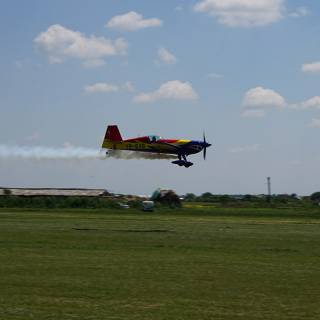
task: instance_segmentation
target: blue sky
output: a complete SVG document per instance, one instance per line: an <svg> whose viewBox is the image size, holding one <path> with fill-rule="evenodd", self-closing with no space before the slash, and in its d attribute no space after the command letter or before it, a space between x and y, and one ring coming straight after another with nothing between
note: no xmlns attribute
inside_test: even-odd
<svg viewBox="0 0 320 320"><path fill-rule="evenodd" d="M125 193L148 194L158 187L172 188L179 192L248 193L266 193L266 177L271 175L274 193L291 193L308 194L319 189L320 81L320 3L313 1L252 0L136 1L114 0L25 1L3 0L0 15L0 32L2 41L0 65L0 146L61 148L70 146L99 149L107 123L118 124L124 137L152 134L159 134L166 138L182 138L201 139L203 130L213 146L208 151L207 160L203 161L201 154L189 158L196 164L188 169L176 167L166 160L101 160L97 159L73 160L41 160L0 157L0 186L65 187L97 187Z"/></svg>

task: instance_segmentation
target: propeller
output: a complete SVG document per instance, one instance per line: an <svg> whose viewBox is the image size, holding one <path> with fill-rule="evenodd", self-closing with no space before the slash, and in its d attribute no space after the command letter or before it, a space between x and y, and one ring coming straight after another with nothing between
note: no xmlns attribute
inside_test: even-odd
<svg viewBox="0 0 320 320"><path fill-rule="evenodd" d="M205 131L203 134L203 157L205 161L206 157L206 151L207 147L209 147L212 145L208 143L207 142L205 136Z"/></svg>

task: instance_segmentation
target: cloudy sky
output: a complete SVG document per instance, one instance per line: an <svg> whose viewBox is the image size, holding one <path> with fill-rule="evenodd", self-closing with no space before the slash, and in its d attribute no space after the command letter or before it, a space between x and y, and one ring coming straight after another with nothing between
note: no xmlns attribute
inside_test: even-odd
<svg viewBox="0 0 320 320"><path fill-rule="evenodd" d="M191 192L199 194L206 191L214 193L266 193L266 176L272 176L273 192L306 194L320 190L320 145L320 2L312 0L173 0L161 1L139 0L73 0L39 1L2 0L0 15L1 50L0 69L0 186L62 187L97 187L124 193L149 194L157 187L173 188L180 193ZM140 160L96 159L91 155L92 150L99 150L107 124L118 124L124 138L157 133L166 138L182 138L201 139L204 129L208 140L214 145L208 150L206 162L200 154L188 158L196 164L188 169L175 166L167 160ZM25 157L11 151L20 148L36 153L42 151L86 150L90 155L78 159Z"/></svg>

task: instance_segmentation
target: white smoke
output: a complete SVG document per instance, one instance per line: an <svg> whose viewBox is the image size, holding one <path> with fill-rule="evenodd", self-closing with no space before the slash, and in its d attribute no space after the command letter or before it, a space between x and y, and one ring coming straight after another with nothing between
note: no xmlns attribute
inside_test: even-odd
<svg viewBox="0 0 320 320"><path fill-rule="evenodd" d="M81 147L68 146L66 147L60 148L37 146L32 147L30 146L15 146L1 145L0 143L0 160L11 159L40 160L74 160L97 159L102 159L112 158L129 160L130 159L149 159L153 160L160 159L176 159L177 157L173 155L154 153L120 150L100 150Z"/></svg>
<svg viewBox="0 0 320 320"><path fill-rule="evenodd" d="M167 154L154 153L142 152L135 151L117 150L108 150L107 152L107 156L110 157L114 158L127 160L134 159L148 159L152 160L163 159L176 159L177 157L178 156Z"/></svg>
<svg viewBox="0 0 320 320"><path fill-rule="evenodd" d="M80 147L75 147L71 146L62 148L58 148L37 146L33 147L27 146L24 147L20 146L14 146L0 145L0 159L19 159L42 160L72 160L79 159L77 160L86 159L104 159L105 155L100 152L99 150Z"/></svg>

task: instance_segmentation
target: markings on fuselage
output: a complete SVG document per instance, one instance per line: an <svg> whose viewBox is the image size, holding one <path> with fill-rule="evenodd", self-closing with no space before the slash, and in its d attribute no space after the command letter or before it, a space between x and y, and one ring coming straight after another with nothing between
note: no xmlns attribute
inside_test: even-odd
<svg viewBox="0 0 320 320"><path fill-rule="evenodd" d="M127 143L124 145L124 149L125 148L129 150L143 150L148 149L148 145L144 143Z"/></svg>

